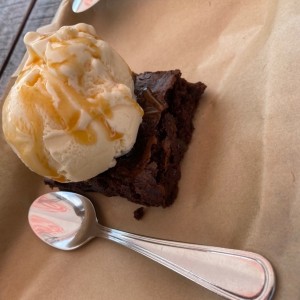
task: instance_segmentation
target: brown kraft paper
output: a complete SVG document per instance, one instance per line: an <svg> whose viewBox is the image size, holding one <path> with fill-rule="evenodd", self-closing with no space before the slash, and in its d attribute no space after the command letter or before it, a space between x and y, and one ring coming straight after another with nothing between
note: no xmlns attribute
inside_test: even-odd
<svg viewBox="0 0 300 300"><path fill-rule="evenodd" d="M95 194L90 195L97 208L99 219L103 224L126 231L161 238L213 246L239 249L256 252L268 258L274 266L277 278L275 299L300 299L299 279L300 271L300 154L300 57L300 5L298 0L207 1L153 0L102 0L95 6L82 14L72 14L70 1L63 1L52 25L40 30L50 31L60 26L84 22L94 25L99 35L116 49L135 72L180 69L184 78L192 82L203 81L208 87L197 111L193 138L182 164L182 177L179 184L179 193L175 203L169 208L147 208L144 218L140 221L133 219L133 212L138 206L118 197L108 198ZM29 207L34 198L47 191L42 179L28 170L6 144L1 133L0 142L0 230L0 299L103 299L107 300L130 299L188 299L222 299L216 295L173 272L130 250L106 240L96 239L77 251L65 252L51 248L36 238L29 227L27 217Z"/></svg>

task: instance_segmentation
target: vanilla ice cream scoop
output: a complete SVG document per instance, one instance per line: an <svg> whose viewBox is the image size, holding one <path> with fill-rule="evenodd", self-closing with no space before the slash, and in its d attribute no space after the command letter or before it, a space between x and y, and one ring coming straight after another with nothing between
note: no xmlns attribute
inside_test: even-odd
<svg viewBox="0 0 300 300"><path fill-rule="evenodd" d="M15 83L5 101L3 109L3 130L6 140L24 163L33 171L43 176L62 182L86 180L114 166L116 162L115 158L127 153L133 147L142 118L143 112L135 100L132 72L122 58L105 42L97 36L93 27L85 24L63 27L53 34L28 33L24 39L28 52L28 58Z"/></svg>

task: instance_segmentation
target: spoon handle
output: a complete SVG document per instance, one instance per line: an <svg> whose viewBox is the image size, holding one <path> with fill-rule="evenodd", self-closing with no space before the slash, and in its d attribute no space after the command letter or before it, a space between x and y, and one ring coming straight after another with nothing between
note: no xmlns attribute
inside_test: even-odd
<svg viewBox="0 0 300 300"><path fill-rule="evenodd" d="M271 299L274 291L275 281L275 277L273 269L271 265L265 258L258 254L250 252L192 244L156 239L120 231L99 225L100 229L97 235L119 243L148 257L206 288L228 299L238 300L243 299L260 300Z"/></svg>

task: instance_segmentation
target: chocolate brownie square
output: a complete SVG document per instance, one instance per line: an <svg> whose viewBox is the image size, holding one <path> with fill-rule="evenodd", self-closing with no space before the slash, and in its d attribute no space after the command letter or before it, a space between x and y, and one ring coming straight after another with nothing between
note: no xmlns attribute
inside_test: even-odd
<svg viewBox="0 0 300 300"><path fill-rule="evenodd" d="M159 206L166 207L172 204L177 196L179 179L181 175L180 164L190 142L193 130L193 118L200 98L206 87L202 82L190 83L183 79L179 70L170 71L146 72L134 76L135 92L139 104L144 110L143 122L140 126L136 142L132 150L127 154L118 158L115 167L86 181L79 182L61 183L46 179L45 182L52 187L57 187L62 190L73 191L78 193L87 192L98 192L108 196L121 196L133 202L148 206Z"/></svg>

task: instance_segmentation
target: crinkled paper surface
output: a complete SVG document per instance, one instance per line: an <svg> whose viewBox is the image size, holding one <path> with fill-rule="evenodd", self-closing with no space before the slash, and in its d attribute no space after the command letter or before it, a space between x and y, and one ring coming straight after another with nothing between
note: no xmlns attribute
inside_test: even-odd
<svg viewBox="0 0 300 300"><path fill-rule="evenodd" d="M52 25L42 30L51 30L58 26L84 22L94 25L99 35L110 43L124 58L135 72L163 70L180 68L185 79L194 82L200 80L207 84L208 88L197 111L193 140L183 161L179 195L174 205L168 208L149 208L141 221L133 219L133 211L139 206L117 197L109 199L98 195L91 195L99 213L99 219L106 225L144 235L207 245L249 250L266 256L273 264L277 277L276 299L299 299L300 251L300 86L300 5L298 0L241 1L193 0L186 1L174 0L101 0L95 7L82 14L72 14L70 1L63 1ZM42 178L32 173L23 166L5 143L1 135L0 162L0 230L0 299L103 299L107 300L132 299L212 300L221 298L161 266L123 247L101 239L94 240L86 246L73 252L64 252L53 249L42 243L34 236L27 222L28 208L33 199L47 190L43 185Z"/></svg>

